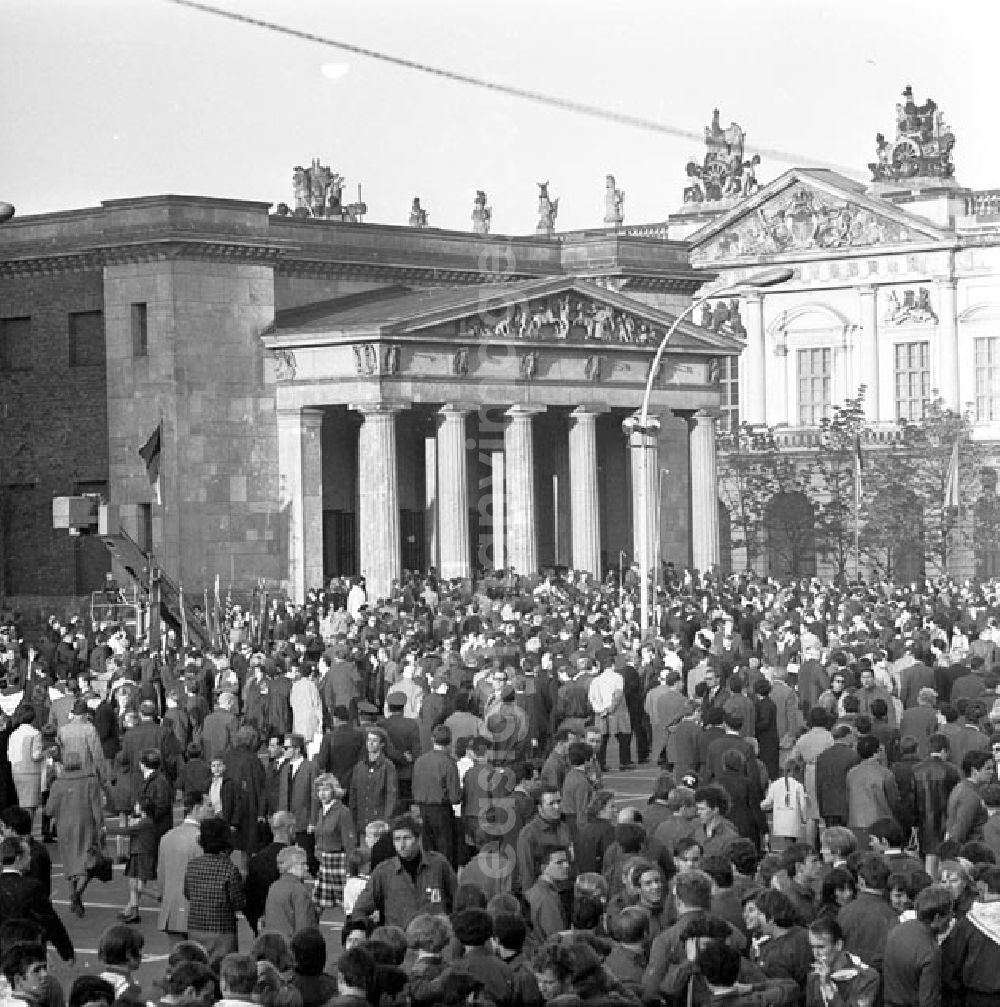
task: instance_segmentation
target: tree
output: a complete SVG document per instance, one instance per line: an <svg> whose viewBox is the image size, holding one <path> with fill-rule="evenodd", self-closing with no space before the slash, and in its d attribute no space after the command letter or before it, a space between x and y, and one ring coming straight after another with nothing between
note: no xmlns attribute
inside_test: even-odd
<svg viewBox="0 0 1000 1007"><path fill-rule="evenodd" d="M821 446L815 457L813 472L815 496L818 502L816 513L816 536L820 551L834 564L837 578L847 578L849 564L854 553L859 517L859 492L857 466L857 451L869 438L870 429L864 413L865 386L861 386L857 397L849 399L841 406L834 406L830 417L822 419L820 432Z"/></svg>

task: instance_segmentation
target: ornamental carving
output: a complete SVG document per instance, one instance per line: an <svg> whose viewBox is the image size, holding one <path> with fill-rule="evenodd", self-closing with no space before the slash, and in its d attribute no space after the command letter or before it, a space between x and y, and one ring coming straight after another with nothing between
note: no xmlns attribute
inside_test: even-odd
<svg viewBox="0 0 1000 1007"><path fill-rule="evenodd" d="M461 347L453 353L452 364L452 373L456 376L463 377L468 375L469 371L469 347Z"/></svg>
<svg viewBox="0 0 1000 1007"><path fill-rule="evenodd" d="M929 288L921 287L916 290L908 289L902 291L902 299L895 290L888 292L886 319L890 324L900 325L912 323L938 322L938 317L931 304Z"/></svg>
<svg viewBox="0 0 1000 1007"><path fill-rule="evenodd" d="M400 351L397 345L389 345L381 346L375 343L353 344L356 372L359 377L388 376L397 375L400 370Z"/></svg>
<svg viewBox="0 0 1000 1007"><path fill-rule="evenodd" d="M596 382L601 381L604 358L600 355L592 355L587 358L584 368L584 374L586 379L592 382Z"/></svg>
<svg viewBox="0 0 1000 1007"><path fill-rule="evenodd" d="M721 127L719 109L714 109L711 125L705 129L705 153L701 163L693 159L688 162L686 171L689 181L683 192L684 203L701 203L746 197L756 192L759 187L754 170L760 162L759 154L744 160L745 133L738 124L732 122L726 130Z"/></svg>
<svg viewBox="0 0 1000 1007"><path fill-rule="evenodd" d="M624 190L617 189L615 175L607 174L606 179L605 202L605 209L604 224L618 228L624 223Z"/></svg>
<svg viewBox="0 0 1000 1007"><path fill-rule="evenodd" d="M294 353L290 350L279 349L274 351L275 373L276 379L280 381L291 380L295 378L297 370L297 363Z"/></svg>
<svg viewBox="0 0 1000 1007"><path fill-rule="evenodd" d="M539 189L538 200L538 221L536 225L536 235L551 237L555 230L555 222L558 212L559 199L552 200L549 195L548 189L549 181L537 183Z"/></svg>
<svg viewBox="0 0 1000 1007"><path fill-rule="evenodd" d="M537 376L538 368L539 354L535 351L531 351L521 356L519 364L520 377L525 380L532 380Z"/></svg>
<svg viewBox="0 0 1000 1007"><path fill-rule="evenodd" d="M473 233L484 235L488 235L490 231L492 216L492 208L487 205L487 196L484 190L477 190L471 217L473 225Z"/></svg>
<svg viewBox="0 0 1000 1007"><path fill-rule="evenodd" d="M728 300L720 300L711 305L707 302L702 305L701 316L699 323L701 327L722 334L745 338L746 331L741 319L739 301L736 297Z"/></svg>
<svg viewBox="0 0 1000 1007"><path fill-rule="evenodd" d="M321 164L318 158L314 158L310 167L295 166L293 173L294 211L289 211L283 203L284 215L291 212L294 216L324 218L354 222L359 222L367 211L367 207L360 199L360 186L358 203L343 204L344 177Z"/></svg>
<svg viewBox="0 0 1000 1007"><path fill-rule="evenodd" d="M892 244L921 238L915 230L849 201L797 184L742 219L705 246L704 255L709 260L816 249L828 249Z"/></svg>
<svg viewBox="0 0 1000 1007"><path fill-rule="evenodd" d="M460 328L460 335L476 339L510 339L557 340L642 345L657 344L665 333L632 313L565 294L551 296L510 306L499 320L488 324L478 318L465 321Z"/></svg>
<svg viewBox="0 0 1000 1007"><path fill-rule="evenodd" d="M920 105L915 103L911 86L907 85L903 92L904 101L896 105L896 138L891 143L882 133L876 134L876 149L878 160L868 164L874 181L898 182L918 178L951 179L954 174L951 152L955 144L955 139L933 98Z"/></svg>

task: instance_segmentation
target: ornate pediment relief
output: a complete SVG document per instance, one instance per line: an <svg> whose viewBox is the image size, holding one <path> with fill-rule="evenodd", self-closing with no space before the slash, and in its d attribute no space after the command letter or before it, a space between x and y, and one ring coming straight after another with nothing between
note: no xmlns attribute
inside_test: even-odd
<svg viewBox="0 0 1000 1007"><path fill-rule="evenodd" d="M705 262L805 251L870 247L928 240L927 234L857 202L819 190L798 182L739 219L700 246L699 253Z"/></svg>
<svg viewBox="0 0 1000 1007"><path fill-rule="evenodd" d="M517 302L459 322L459 336L468 340L499 339L551 340L569 342L656 346L667 331L634 313L589 299L574 291Z"/></svg>

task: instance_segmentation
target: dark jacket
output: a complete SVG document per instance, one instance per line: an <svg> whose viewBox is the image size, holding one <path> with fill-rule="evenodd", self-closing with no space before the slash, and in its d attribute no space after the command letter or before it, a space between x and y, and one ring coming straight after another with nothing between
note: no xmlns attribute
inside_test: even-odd
<svg viewBox="0 0 1000 1007"><path fill-rule="evenodd" d="M51 901L37 880L6 869L0 876L0 924L8 920L27 919L37 924L63 960L67 960L74 956L74 949L65 927L53 908Z"/></svg>

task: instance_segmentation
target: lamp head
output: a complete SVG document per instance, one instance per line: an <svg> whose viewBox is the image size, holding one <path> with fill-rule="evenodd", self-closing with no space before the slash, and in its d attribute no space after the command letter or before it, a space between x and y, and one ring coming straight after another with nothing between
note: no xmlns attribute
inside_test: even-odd
<svg viewBox="0 0 1000 1007"><path fill-rule="evenodd" d="M770 267L752 274L733 286L756 288L770 287L785 282L794 277L794 270L789 267Z"/></svg>

